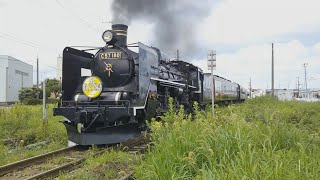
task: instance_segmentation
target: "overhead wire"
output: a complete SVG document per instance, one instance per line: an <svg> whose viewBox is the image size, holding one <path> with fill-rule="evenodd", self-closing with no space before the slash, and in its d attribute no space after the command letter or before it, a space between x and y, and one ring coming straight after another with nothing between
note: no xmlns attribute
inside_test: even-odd
<svg viewBox="0 0 320 180"><path fill-rule="evenodd" d="M52 53L53 48L46 48L43 46L39 44L29 41L24 40L15 36L5 33L0 32L0 38L4 38L9 40L14 41L21 44L27 45L27 46L35 48L37 51L41 51L45 50L48 52ZM68 8L63 5L59 0L55 0L58 5L70 14L78 19L80 23L84 25L88 28L96 32L100 32L100 31L85 20L79 16L74 12ZM35 63L35 61L21 61L24 62ZM52 66L46 65L42 65L50 68L54 68ZM57 49L53 50L56 51L56 50ZM97 47L92 47L95 48Z"/></svg>
<svg viewBox="0 0 320 180"><path fill-rule="evenodd" d="M36 52L40 51L48 54L49 52L52 53L53 53L53 50L56 51L56 50L49 48L46 48L42 46L39 44L29 41L27 41L12 35L6 33L0 32L0 37L17 42L18 43L23 44L34 48L38 51ZM34 65L36 62L36 60L31 60L28 58L24 57L22 58L26 60L19 60L17 59L19 61L23 61L21 62L32 64L34 67ZM42 64L42 66L49 67L48 65ZM0 58L1 59L7 59L5 58ZM21 57L21 53L19 56ZM45 49L46 51L46 52L44 51ZM9 54L8 56L10 56ZM17 58L13 58L15 59Z"/></svg>
<svg viewBox="0 0 320 180"><path fill-rule="evenodd" d="M15 41L19 43L20 43L36 48L40 47L39 46L33 43L29 42L28 42L24 40L19 39L11 35L4 33L0 32L0 37L1 37L11 40Z"/></svg>
<svg viewBox="0 0 320 180"><path fill-rule="evenodd" d="M0 37L1 37L11 40L15 41L15 42L30 46L37 49L37 51L42 49L42 47L38 44L28 41L23 40L12 35L11 35L4 33L0 32ZM33 61L28 60L24 60L24 61L14 58L15 59L11 59L15 61L20 61L25 63L32 64L33 67L36 62L36 60L31 60ZM44 64L40 65L43 66L53 68L48 65ZM6 58L0 57L0 59L8 60L8 58ZM24 56L24 59L28 59L30 58L25 58ZM8 56L10 56L9 54Z"/></svg>
<svg viewBox="0 0 320 180"><path fill-rule="evenodd" d="M42 45L29 41L27 41L12 35L6 33L0 32L0 37L13 41L17 42L18 43L26 45L31 47L36 48L37 51L41 51L43 52L44 50L51 53L54 52L56 53L57 49L45 47Z"/></svg>
<svg viewBox="0 0 320 180"><path fill-rule="evenodd" d="M89 23L85 20L79 16L73 11L69 9L66 8L59 0L55 0L56 3L63 8L66 12L70 13L70 14L78 19L80 23L81 23L86 26L92 30L96 32L100 32L99 29L96 28Z"/></svg>

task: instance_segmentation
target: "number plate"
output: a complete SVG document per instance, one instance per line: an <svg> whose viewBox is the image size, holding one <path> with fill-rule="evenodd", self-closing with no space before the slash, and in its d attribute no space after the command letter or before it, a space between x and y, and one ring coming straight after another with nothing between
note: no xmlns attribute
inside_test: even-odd
<svg viewBox="0 0 320 180"><path fill-rule="evenodd" d="M110 59L121 59L122 57L122 53L120 52L108 52L106 53L100 53L100 58L101 60Z"/></svg>

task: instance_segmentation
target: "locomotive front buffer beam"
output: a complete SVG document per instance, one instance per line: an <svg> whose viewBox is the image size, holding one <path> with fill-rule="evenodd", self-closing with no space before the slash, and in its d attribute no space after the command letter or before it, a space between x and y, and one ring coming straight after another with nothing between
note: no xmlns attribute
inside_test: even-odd
<svg viewBox="0 0 320 180"><path fill-rule="evenodd" d="M135 119L132 108L127 107L123 106L119 107L115 106L103 106L99 107L62 107L54 108L54 115L60 115L66 117L62 122L66 127L68 138L71 141L77 144L83 145L100 144L111 144L128 140L141 133L141 128L139 124Z"/></svg>

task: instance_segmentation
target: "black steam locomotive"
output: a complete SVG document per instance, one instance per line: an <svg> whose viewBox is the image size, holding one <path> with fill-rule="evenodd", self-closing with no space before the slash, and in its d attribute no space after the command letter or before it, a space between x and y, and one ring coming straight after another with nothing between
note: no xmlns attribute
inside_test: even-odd
<svg viewBox="0 0 320 180"><path fill-rule="evenodd" d="M145 121L166 111L169 97L173 97L175 105L183 105L187 111L191 109L194 101L198 101L201 104L205 104L207 99L211 98L209 92L208 98L205 97L204 88L205 76L201 69L189 63L178 60L171 60L158 49L154 47L149 47L141 43L137 43L129 46L127 44L127 32L128 26L121 24L112 25L112 30L108 30L103 33L103 40L107 43L94 54L88 53L87 50L78 50L70 47L66 47L63 52L62 75L62 96L57 108L54 108L54 115L60 115L66 117L63 122L67 129L68 139L80 145L103 144L116 143L121 142L133 137L146 129L146 125ZM217 99L220 101L241 101L241 89L238 84L237 87L232 89L238 95L222 99ZM92 75L82 75L83 69L89 69ZM129 49L129 47L138 48L137 53ZM218 91L214 94L219 95Z"/></svg>

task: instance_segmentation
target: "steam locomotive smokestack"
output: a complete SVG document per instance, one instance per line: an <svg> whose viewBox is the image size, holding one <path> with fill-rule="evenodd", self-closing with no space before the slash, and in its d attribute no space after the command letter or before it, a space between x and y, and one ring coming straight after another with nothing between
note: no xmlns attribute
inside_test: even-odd
<svg viewBox="0 0 320 180"><path fill-rule="evenodd" d="M117 39L117 43L116 41L115 45L120 46L126 46L127 44L127 34L128 26L123 24L115 24L113 25L112 26L112 30L116 33Z"/></svg>

